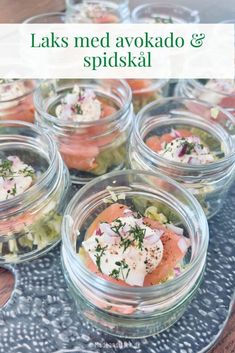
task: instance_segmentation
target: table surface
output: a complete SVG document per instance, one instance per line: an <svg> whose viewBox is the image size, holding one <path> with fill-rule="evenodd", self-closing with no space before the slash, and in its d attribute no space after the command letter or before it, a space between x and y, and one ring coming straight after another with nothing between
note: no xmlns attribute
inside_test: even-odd
<svg viewBox="0 0 235 353"><path fill-rule="evenodd" d="M42 0L38 1L26 0L0 0L0 23L14 23L21 22L28 17L42 13L54 11L64 11L65 5L63 0ZM227 19L235 18L235 0L226 0L226 2L222 2L218 0L199 1L193 0L175 0L174 3L181 4L194 8L195 8L194 4L197 3L196 8L201 12L201 18L203 22L215 22ZM235 353L235 308L234 308L230 319L222 335L219 339L215 347L212 349L210 353ZM0 268L0 307L4 305L7 301L14 286L14 280L12 274ZM141 0L135 0L135 3L141 3Z"/></svg>

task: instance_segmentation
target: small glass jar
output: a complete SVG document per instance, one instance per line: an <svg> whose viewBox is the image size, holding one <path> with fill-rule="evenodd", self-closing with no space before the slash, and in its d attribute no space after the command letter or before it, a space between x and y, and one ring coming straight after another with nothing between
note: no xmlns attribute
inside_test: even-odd
<svg viewBox="0 0 235 353"><path fill-rule="evenodd" d="M113 335L129 338L140 338L153 335L166 329L179 319L189 304L196 292L202 277L204 268L208 243L208 225L203 211L195 198L174 181L158 173L154 173L127 170L127 171L114 172L94 180L81 189L73 198L66 209L62 227L62 262L65 276L71 293L81 313L98 328ZM190 238L191 246L185 257L185 270L177 277L161 284L142 287L127 287L108 281L104 278L99 277L87 268L78 252L88 227L100 212L107 208L107 199L110 199L110 193L127 206L135 205L135 209L142 214L143 208L154 203L160 204L178 220L178 224L184 228L186 236Z"/></svg>
<svg viewBox="0 0 235 353"><path fill-rule="evenodd" d="M37 83L35 80L25 79L16 79L8 80L0 79L0 120L18 120L27 122L32 123L34 122L34 114L33 93L36 88Z"/></svg>
<svg viewBox="0 0 235 353"><path fill-rule="evenodd" d="M235 80L199 80L188 79L184 80L180 80L177 85L175 89L175 96L181 96L196 99L202 100L211 104L218 105L225 108L229 111L235 116ZM232 81L234 88L234 92L230 94L230 86L232 89ZM229 81L229 86L227 85Z"/></svg>
<svg viewBox="0 0 235 353"><path fill-rule="evenodd" d="M180 24L187 23L199 23L200 21L199 15L198 11L189 9L189 8L177 5L173 3L149 3L137 6L133 11L131 16L132 18L132 22L137 23L153 23L166 24L175 23L173 24L182 23Z"/></svg>
<svg viewBox="0 0 235 353"><path fill-rule="evenodd" d="M65 13L61 12L51 12L49 13L45 13L41 14L28 18L24 21L24 24L49 24L54 23L61 24L66 22L66 17Z"/></svg>
<svg viewBox="0 0 235 353"><path fill-rule="evenodd" d="M127 81L132 90L133 100L133 105L135 113L138 113L144 106L153 101L160 98L165 97L168 95L169 91L169 80L163 79L159 80L145 79L128 79Z"/></svg>
<svg viewBox="0 0 235 353"><path fill-rule="evenodd" d="M106 1L98 0L66 0L67 9L66 16L68 22L79 23L121 23L130 21L129 0L110 0Z"/></svg>
<svg viewBox="0 0 235 353"><path fill-rule="evenodd" d="M57 150L56 145L51 138L49 134L33 125L26 123L14 121L0 121L0 162L6 160L10 156L18 157L24 163L34 169L36 177L35 182L24 192L13 197L0 202L0 263L18 263L36 258L48 251L60 241L60 229L62 218L62 213L66 204L66 200L69 189L69 174ZM4 179L2 164L0 170L0 179Z"/></svg>
<svg viewBox="0 0 235 353"><path fill-rule="evenodd" d="M132 97L130 88L125 81L117 80L77 80L49 80L42 83L35 93L36 121L42 126L50 129L58 145L61 154L70 171L71 176L74 183L84 184L95 177L116 169L121 169L125 167L127 155L127 143L131 130L133 118L133 110L131 102ZM71 92L75 86L85 90L91 90L102 104L106 104L113 108L112 113L104 118L94 121L71 121L59 119L55 113L55 109L68 92Z"/></svg>
<svg viewBox="0 0 235 353"><path fill-rule="evenodd" d="M235 152L235 143L230 133L234 128L230 114L221 108L211 106L204 102L182 98L177 98L171 97L154 102L145 107L137 116L136 122L130 145L129 156L129 161L131 168L135 169L148 170L155 172L160 171L165 175L169 176L191 191L201 204L208 218L216 214L221 207L234 178ZM175 130L178 131L183 130L187 130L194 135L200 137L202 141L217 158L212 162L207 164L186 164L165 158L146 145L146 140L153 135L158 137L170 133ZM216 108L216 113L220 118L221 124L218 124L215 119L205 119L201 118L200 113L205 112L211 112L213 116Z"/></svg>

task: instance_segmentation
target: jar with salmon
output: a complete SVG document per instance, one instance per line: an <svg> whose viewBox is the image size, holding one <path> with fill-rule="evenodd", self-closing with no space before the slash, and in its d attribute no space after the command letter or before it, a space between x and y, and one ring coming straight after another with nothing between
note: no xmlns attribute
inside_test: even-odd
<svg viewBox="0 0 235 353"><path fill-rule="evenodd" d="M56 147L56 145L48 134L35 126L27 123L12 121L1 121L0 124L0 263L16 263L36 258L48 251L57 244L60 239L60 229L62 217L62 213L66 203L69 190L69 174Z"/></svg>
<svg viewBox="0 0 235 353"><path fill-rule="evenodd" d="M75 195L66 209L62 227L62 262L65 276L71 293L80 311L96 327L113 335L122 337L139 338L153 335L166 329L179 319L195 294L202 278L208 243L208 225L202 209L195 198L175 182L160 174L129 170L114 172L90 182Z"/></svg>
<svg viewBox="0 0 235 353"><path fill-rule="evenodd" d="M180 183L195 195L201 204L208 218L216 214L220 209L228 191L234 179L235 165L235 142L231 133L234 127L229 113L225 110L219 107L211 106L204 102L182 98L167 98L148 105L138 114L133 134L130 145L129 156L129 163L133 169L149 170L153 172L161 171L164 174L169 176ZM204 119L203 113L208 115L208 119Z"/></svg>
<svg viewBox="0 0 235 353"><path fill-rule="evenodd" d="M33 93L36 88L37 83L35 80L25 79L0 79L0 120L18 120L33 123L34 121L34 114Z"/></svg>
<svg viewBox="0 0 235 353"><path fill-rule="evenodd" d="M116 23L129 22L130 18L129 4L129 0L110 0L106 1L98 0L66 0L67 9L66 13L66 17L68 22L79 23L96 23L100 24L105 23Z"/></svg>
<svg viewBox="0 0 235 353"><path fill-rule="evenodd" d="M142 23L165 24L170 24L199 23L200 21L199 14L197 10L193 10L186 7L177 5L173 3L163 3L155 2L153 3L148 3L137 6L132 12L131 16L132 22L137 23Z"/></svg>
<svg viewBox="0 0 235 353"><path fill-rule="evenodd" d="M53 81L49 80L42 83L35 94L36 117L38 124L50 129L57 142L61 154L70 171L73 182L83 184L95 177L106 173L115 169L121 169L125 167L127 150L127 143L131 130L133 114L131 100L131 91L126 82L119 80L61 80Z"/></svg>
<svg viewBox="0 0 235 353"><path fill-rule="evenodd" d="M235 79L219 79L199 80L195 80L189 79L187 80L180 80L177 85L175 91L175 96L181 96L196 99L202 100L214 105L218 105L228 110L234 117L234 124L235 122Z"/></svg>
<svg viewBox="0 0 235 353"><path fill-rule="evenodd" d="M128 79L127 82L129 85L132 91L133 99L133 105L135 113L137 113L146 105L151 102L163 97L167 97L169 92L169 80L164 79L160 80L144 79Z"/></svg>

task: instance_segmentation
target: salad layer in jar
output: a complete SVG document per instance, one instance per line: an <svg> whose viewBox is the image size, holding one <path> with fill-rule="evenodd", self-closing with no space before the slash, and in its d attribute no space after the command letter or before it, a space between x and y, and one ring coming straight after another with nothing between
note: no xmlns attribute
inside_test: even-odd
<svg viewBox="0 0 235 353"><path fill-rule="evenodd" d="M221 118L227 116L228 120L225 119L225 124L231 121L228 113L220 108L210 108L207 104L195 100L175 98L170 98L152 104L148 106L140 112L137 121L131 143L129 159L131 167L140 169L156 171L159 170L181 183L197 197L206 213L207 217L210 217L218 212L221 206L227 192L233 180L235 161L234 157L235 147L233 139L229 132L233 124L229 124L227 132L221 125L216 122L216 119L205 120L188 109L189 107L206 111L210 111L212 115L216 112Z"/></svg>
<svg viewBox="0 0 235 353"><path fill-rule="evenodd" d="M31 123L34 122L34 114L33 93L36 87L36 81L32 80L6 79L0 79L0 120L17 120L29 122Z"/></svg>
<svg viewBox="0 0 235 353"><path fill-rule="evenodd" d="M58 143L60 152L66 165L68 166L74 182L84 183L96 176L104 174L115 169L120 169L125 166L126 156L126 148L127 140L131 130L132 111L131 102L131 93L129 87L122 82L114 79L113 82L107 83L107 87L87 85L76 83L72 85L60 88L51 94L38 106L38 123L50 126L53 133Z"/></svg>
<svg viewBox="0 0 235 353"><path fill-rule="evenodd" d="M118 23L125 22L129 20L129 13L128 0L123 0L119 1L115 0L106 1L94 0L83 1L71 0L66 0L67 6L67 21L75 23L95 23L99 24L106 23Z"/></svg>
<svg viewBox="0 0 235 353"><path fill-rule="evenodd" d="M44 133L30 125L20 125L15 122L11 124L3 121L0 126L1 130L0 141L0 263L7 262L11 263L24 261L38 256L48 250L58 242L60 238L60 227L62 218L61 213L63 209L66 195L68 191L69 177L54 144L49 137Z"/></svg>
<svg viewBox="0 0 235 353"><path fill-rule="evenodd" d="M108 174L89 183L76 194L67 207L63 221L62 232L63 236L62 259L65 275L70 291L82 313L97 327L114 335L137 338L152 335L165 329L174 323L182 314L195 292L201 279L205 262L206 239L208 235L205 216L198 202L187 192L171 180L159 174L128 170Z"/></svg>

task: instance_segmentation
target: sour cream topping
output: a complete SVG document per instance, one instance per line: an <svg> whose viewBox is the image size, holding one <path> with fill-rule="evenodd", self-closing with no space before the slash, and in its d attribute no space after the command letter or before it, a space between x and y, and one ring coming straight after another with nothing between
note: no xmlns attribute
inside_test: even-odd
<svg viewBox="0 0 235 353"><path fill-rule="evenodd" d="M124 216L117 219L111 223L101 223L97 229L90 238L83 242L83 247L97 267L100 272L115 279L119 279L133 286L143 286L145 277L149 273L150 273L158 266L162 259L163 253L163 245L160 237L165 231L161 229L153 229L144 224L144 220L131 211L127 209Z"/></svg>
<svg viewBox="0 0 235 353"><path fill-rule="evenodd" d="M0 160L0 201L5 201L25 192L32 184L35 176L35 172L33 168L22 161L16 156L9 156L4 160Z"/></svg>
<svg viewBox="0 0 235 353"><path fill-rule="evenodd" d="M73 89L72 93L68 93L62 100L60 105L57 106L56 111L57 118L65 120L81 122L92 121L96 121L100 119L101 115L101 102L97 99L95 94L92 90L80 88L78 85L75 85Z"/></svg>
<svg viewBox="0 0 235 353"><path fill-rule="evenodd" d="M162 148L159 152L160 155L165 158L172 161L195 165L206 164L214 162L215 157L210 151L208 147L204 145L199 137L195 136L191 136L184 138L178 137L168 143L162 143L161 148Z"/></svg>
<svg viewBox="0 0 235 353"><path fill-rule="evenodd" d="M28 88L26 87L24 82L20 80L0 80L0 109L4 108L5 109L18 104L18 102L16 101L10 101L22 96L28 92Z"/></svg>

